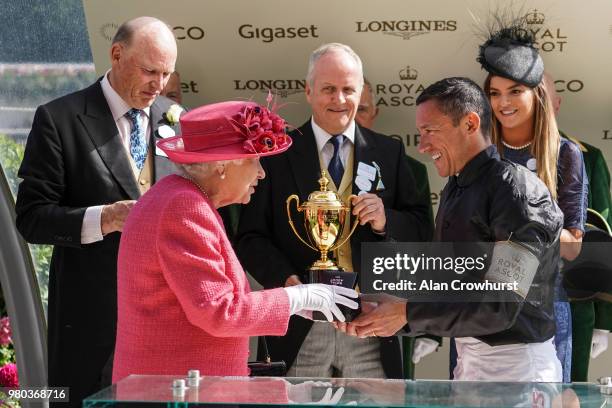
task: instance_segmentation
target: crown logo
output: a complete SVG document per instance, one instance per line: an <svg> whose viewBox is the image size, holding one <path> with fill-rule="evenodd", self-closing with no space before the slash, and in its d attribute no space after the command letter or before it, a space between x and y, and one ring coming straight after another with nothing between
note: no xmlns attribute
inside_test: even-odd
<svg viewBox="0 0 612 408"><path fill-rule="evenodd" d="M115 23L111 22L112 23L106 23L101 26L99 30L100 33L103 38L110 42L113 38L119 26Z"/></svg>
<svg viewBox="0 0 612 408"><path fill-rule="evenodd" d="M539 13L537 9L535 9L531 12L526 14L525 16L525 20L527 24L532 25L539 25L544 23L545 17L543 13Z"/></svg>
<svg viewBox="0 0 612 408"><path fill-rule="evenodd" d="M272 90L264 89L259 90L264 93L268 93L269 92L274 95L283 98L287 98L287 97L297 93L304 92L304 90L286 90L270 89Z"/></svg>
<svg viewBox="0 0 612 408"><path fill-rule="evenodd" d="M391 35L400 37L404 40L409 40L414 37L425 34L427 34L430 32L426 31L390 31L388 32L386 31L382 33L385 35Z"/></svg>
<svg viewBox="0 0 612 408"><path fill-rule="evenodd" d="M418 71L414 69L410 68L409 64L408 66L407 64L406 68L399 71L399 76L401 80L415 80L418 76Z"/></svg>

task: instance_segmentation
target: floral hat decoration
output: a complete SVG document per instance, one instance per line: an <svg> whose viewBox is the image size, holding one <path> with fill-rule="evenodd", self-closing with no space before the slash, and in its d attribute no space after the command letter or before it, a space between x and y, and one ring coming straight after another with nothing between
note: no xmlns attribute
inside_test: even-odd
<svg viewBox="0 0 612 408"><path fill-rule="evenodd" d="M503 77L532 88L536 87L541 82L544 71L544 63L535 45L534 35L527 29L525 17L517 18L512 18L502 15L493 17L493 24L488 30L487 40L479 47L479 53L477 60L485 70L491 74Z"/></svg>
<svg viewBox="0 0 612 408"><path fill-rule="evenodd" d="M157 146L165 152L171 161L179 163L191 163L222 160L228 160L272 155L282 153L291 146L293 140L286 134L287 122L277 114L275 105L269 106L273 98L269 95L267 108L254 102L248 101L229 101L205 105L190 111L180 117L181 135L164 139L157 142Z"/></svg>

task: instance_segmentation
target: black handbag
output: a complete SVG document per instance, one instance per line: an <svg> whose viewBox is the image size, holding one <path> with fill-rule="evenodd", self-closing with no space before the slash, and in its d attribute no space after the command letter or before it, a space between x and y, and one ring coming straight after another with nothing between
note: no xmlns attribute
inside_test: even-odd
<svg viewBox="0 0 612 408"><path fill-rule="evenodd" d="M260 337L265 357L264 361L248 362L248 367L250 371L249 376L254 376L277 377L285 376L287 372L287 367L285 361L272 362L269 354L266 340L264 335Z"/></svg>

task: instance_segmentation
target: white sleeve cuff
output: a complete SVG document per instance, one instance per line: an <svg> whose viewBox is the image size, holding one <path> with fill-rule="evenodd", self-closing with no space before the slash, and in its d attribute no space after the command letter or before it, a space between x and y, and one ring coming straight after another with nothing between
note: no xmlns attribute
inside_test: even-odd
<svg viewBox="0 0 612 408"><path fill-rule="evenodd" d="M100 206L87 207L84 217L81 232L81 244L87 244L103 240L103 237L101 229L101 213L104 206L100 204Z"/></svg>
<svg viewBox="0 0 612 408"><path fill-rule="evenodd" d="M294 315L303 310L306 304L308 297L308 290L306 285L300 284L286 287L282 288L286 291L289 299L290 315Z"/></svg>
<svg viewBox="0 0 612 408"><path fill-rule="evenodd" d="M377 231L373 229L370 230L376 235L383 236L387 235L386 234L386 229L384 229L381 231Z"/></svg>

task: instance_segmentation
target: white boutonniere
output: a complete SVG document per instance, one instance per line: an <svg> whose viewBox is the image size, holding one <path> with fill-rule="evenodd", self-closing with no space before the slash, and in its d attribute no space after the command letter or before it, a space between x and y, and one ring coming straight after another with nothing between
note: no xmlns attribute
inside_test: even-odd
<svg viewBox="0 0 612 408"><path fill-rule="evenodd" d="M166 112L162 114L162 120L159 121L159 126L156 131L156 136L160 138L164 139L172 137L176 135L175 129L173 127L179 123L180 118L181 114L184 110L180 105L176 104L172 104ZM156 146L155 154L159 156L168 157L160 148Z"/></svg>
<svg viewBox="0 0 612 408"><path fill-rule="evenodd" d="M376 162L372 162L372 165L362 162L358 162L357 175L355 181L355 183L359 189L359 195L376 191L381 191L385 189L382 179L380 168ZM375 189L373 188L375 180L377 181Z"/></svg>
<svg viewBox="0 0 612 408"><path fill-rule="evenodd" d="M359 195L370 192L372 189L372 183L376 177L376 169L372 166L363 162L358 162L357 173L355 183L359 189Z"/></svg>
<svg viewBox="0 0 612 408"><path fill-rule="evenodd" d="M169 108L164 114L164 116L166 120L170 126L173 126L179 123L180 118L181 114L184 110L180 105L176 104L172 104Z"/></svg>

